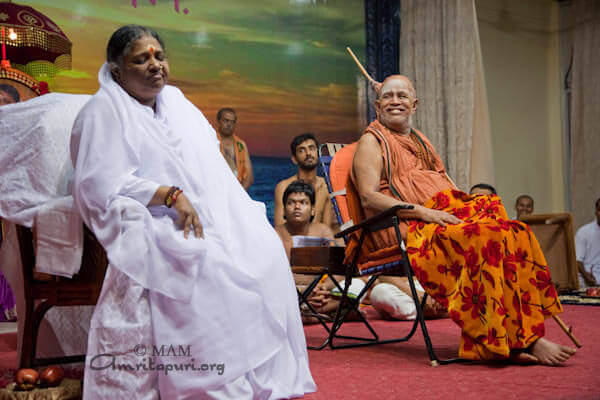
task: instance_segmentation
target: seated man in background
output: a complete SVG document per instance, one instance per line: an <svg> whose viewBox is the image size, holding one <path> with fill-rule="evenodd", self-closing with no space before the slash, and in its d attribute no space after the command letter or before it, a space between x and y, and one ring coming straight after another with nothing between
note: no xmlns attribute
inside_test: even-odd
<svg viewBox="0 0 600 400"><path fill-rule="evenodd" d="M488 195L497 194L496 189L492 186L488 184L484 183L480 183L471 187L470 192L468 192L472 195Z"/></svg>
<svg viewBox="0 0 600 400"><path fill-rule="evenodd" d="M581 288L585 288L589 286L597 286L600 281L600 197L595 201L595 214L596 220L589 223L583 226L578 229L575 237L576 251L576 256L579 274L579 283Z"/></svg>
<svg viewBox="0 0 600 400"><path fill-rule="evenodd" d="M375 104L378 118L370 124L358 143L347 188L348 207L355 224L398 204L413 205L413 209L400 211L402 236L405 241L411 266L421 284L430 295L448 310L451 318L462 330L459 352L461 358L477 360L511 359L517 362L532 362L547 365L560 365L575 353L575 349L551 342L544 338L544 319L563 311L538 242L528 227L520 222L509 220L498 196L471 196L458 190L447 175L442 160L426 137L412 127L411 119L417 108L416 92L410 80L404 76L392 75L378 86ZM358 254L359 268L366 268L402 258L394 230L390 228L368 235ZM347 262L359 252L357 235L353 235L347 245L346 256Z"/></svg>
<svg viewBox="0 0 600 400"><path fill-rule="evenodd" d="M314 221L315 192L311 186L298 180L291 183L285 190L283 197L285 223L277 226L276 230L282 241L289 259L293 242L292 236L300 235L305 236L314 236L333 239L333 233L327 225ZM381 315L386 318L400 320L414 320L416 316L416 308L412 299L406 279L385 277L378 279L371 290L367 294L368 300ZM316 287L310 299L311 304L320 313L329 313L335 310L339 303L336 298L332 296L332 289L335 296L340 294L331 280L325 280ZM429 297L425 312L427 317L434 318L447 315L445 310ZM295 283L299 287L305 286L311 283L314 277L309 275L294 274ZM364 286L364 282L360 279L353 279L349 290L351 294L358 295ZM424 290L416 280L417 289L422 296ZM335 276L336 280L343 286L343 276ZM316 320L304 318L304 322L316 322ZM342 239L337 239L337 245L343 245Z"/></svg>
<svg viewBox="0 0 600 400"><path fill-rule="evenodd" d="M312 133L304 133L294 138L291 144L291 161L298 166L298 172L294 175L286 179L279 182L276 186L274 196L275 200L274 217L274 224L276 227L284 223L284 203L282 203L283 194L290 183L299 180L311 185L314 189L315 193L315 201L314 208L315 210L314 221L331 226L332 214L332 208L328 196L328 189L324 178L317 176L318 152L318 141Z"/></svg>
<svg viewBox="0 0 600 400"><path fill-rule="evenodd" d="M333 231L326 225L314 220L315 210L315 192L312 186L300 180L295 180L286 188L282 198L284 206L283 224L277 226L276 230L282 241L289 260L292 246L293 248L293 236L309 236L325 238L334 242ZM335 286L331 280L327 279L319 283L309 298L310 303L318 313L325 314L335 311L339 304L339 300L332 296L331 291ZM301 291L315 279L313 275L293 274L296 285ZM358 294L364 286L363 282L357 279L352 282L350 293ZM317 322L315 318L303 318L303 323L312 323ZM335 276L338 281L343 280L342 276Z"/></svg>
<svg viewBox="0 0 600 400"><path fill-rule="evenodd" d="M246 143L234 134L237 121L237 116L234 109L230 108L221 108L217 114L217 132L220 143L220 150L227 163L242 186L247 191L254 181L252 165L250 157Z"/></svg>
<svg viewBox="0 0 600 400"><path fill-rule="evenodd" d="M277 226L276 230L280 237L284 245L289 260L290 252L293 245L292 236L307 236L320 237L334 240L333 232L328 226L315 220L315 191L312 186L300 180L296 180L289 184L285 190L282 197L283 203L283 217L284 223Z"/></svg>
<svg viewBox="0 0 600 400"><path fill-rule="evenodd" d="M516 219L520 219L521 216L533 214L534 208L534 201L531 196L526 194L521 194L523 195L518 196L515 203Z"/></svg>

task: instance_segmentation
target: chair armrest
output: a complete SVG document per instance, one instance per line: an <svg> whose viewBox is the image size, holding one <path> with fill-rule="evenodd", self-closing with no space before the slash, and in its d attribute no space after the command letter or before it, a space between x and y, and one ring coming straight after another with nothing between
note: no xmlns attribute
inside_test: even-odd
<svg viewBox="0 0 600 400"><path fill-rule="evenodd" d="M414 205L396 205L376 215L365 220L360 223L341 231L334 235L335 238L341 238L360 229L366 229L369 231L377 231L392 226L391 217L396 216L397 212L401 210L410 210L414 209Z"/></svg>

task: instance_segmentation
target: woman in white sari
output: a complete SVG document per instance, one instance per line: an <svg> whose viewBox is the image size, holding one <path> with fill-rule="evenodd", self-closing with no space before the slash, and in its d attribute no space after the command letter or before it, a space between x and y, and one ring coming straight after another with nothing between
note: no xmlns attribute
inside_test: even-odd
<svg viewBox="0 0 600 400"><path fill-rule="evenodd" d="M281 242L267 221L263 205L252 200L240 185L220 154L215 132L201 112L174 87L166 85L169 69L162 42L155 32L144 27L130 25L118 29L109 40L106 62L99 72L100 89L78 115L73 130L71 150L75 170L73 196L83 219L106 249L110 263L91 325L84 381L84 399L202 399L206 398L273 399L297 397L316 390L309 368L305 342L293 281Z"/></svg>

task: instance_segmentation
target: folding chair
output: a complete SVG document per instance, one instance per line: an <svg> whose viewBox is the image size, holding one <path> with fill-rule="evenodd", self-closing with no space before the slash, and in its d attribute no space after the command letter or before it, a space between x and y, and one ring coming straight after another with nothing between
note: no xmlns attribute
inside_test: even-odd
<svg viewBox="0 0 600 400"><path fill-rule="evenodd" d="M39 327L47 311L52 307L88 305L95 305L99 296L108 264L106 253L91 231L84 227L84 248L82 258L82 265L80 271L70 279L62 277L51 276L47 279L38 279L34 272L35 262L32 229L17 224L17 233L23 271L25 303L25 319L22 350L19 364L19 368L28 368L45 365L81 362L85 360L85 355L77 355L47 358L36 358L36 351Z"/></svg>
<svg viewBox="0 0 600 400"><path fill-rule="evenodd" d="M398 205L380 213L357 224L353 224L350 218L346 201L346 186L349 176L356 145L324 144L319 147L319 163L327 183L334 209L342 230L335 237L342 237L347 241L350 234L359 234L358 250L351 263L344 268L345 284L342 293L342 298L332 325L329 329L328 345L333 349L374 345L408 341L415 333L418 325L420 325L432 366L451 363L464 360L458 359L440 360L434 351L424 318L423 308L427 299L427 292L419 303L414 280L414 275L409 263L406 249L400 234L398 213L403 210L412 209L412 206ZM338 333L351 309L359 307L360 298L372 287L379 275L403 276L407 277L416 308L417 316L408 334L400 338L381 340L368 321L364 321L372 337L351 337L342 335ZM400 245L401 259L391 262L361 270L357 266L357 259L367 234L392 227ZM347 296L351 278L358 278L369 277L366 285L355 299ZM356 343L335 344L337 339L352 340ZM346 302L349 306L341 307Z"/></svg>

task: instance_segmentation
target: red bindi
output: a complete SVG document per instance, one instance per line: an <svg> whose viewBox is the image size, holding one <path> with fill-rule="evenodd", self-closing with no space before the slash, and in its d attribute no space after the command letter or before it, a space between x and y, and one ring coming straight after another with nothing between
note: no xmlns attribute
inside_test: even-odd
<svg viewBox="0 0 600 400"><path fill-rule="evenodd" d="M154 46L150 45L149 45L148 49L151 55L154 55L155 50Z"/></svg>

